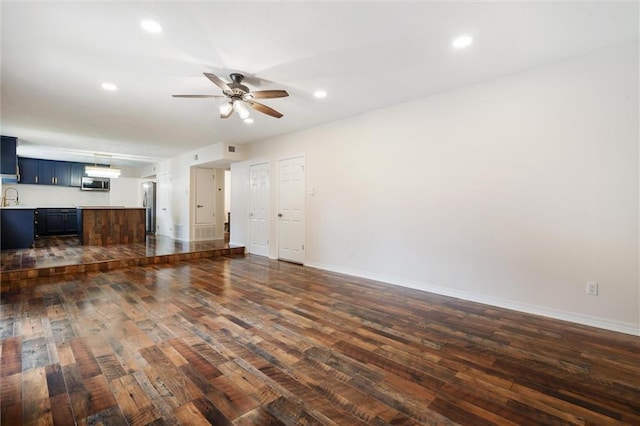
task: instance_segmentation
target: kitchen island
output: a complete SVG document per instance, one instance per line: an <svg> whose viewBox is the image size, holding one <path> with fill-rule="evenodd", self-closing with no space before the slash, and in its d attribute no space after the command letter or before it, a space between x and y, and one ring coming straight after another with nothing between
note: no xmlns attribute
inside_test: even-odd
<svg viewBox="0 0 640 426"><path fill-rule="evenodd" d="M134 208L105 206L106 207L97 206L77 207L78 215L78 231L79 241L81 245L107 245L120 244L145 243L145 208Z"/></svg>

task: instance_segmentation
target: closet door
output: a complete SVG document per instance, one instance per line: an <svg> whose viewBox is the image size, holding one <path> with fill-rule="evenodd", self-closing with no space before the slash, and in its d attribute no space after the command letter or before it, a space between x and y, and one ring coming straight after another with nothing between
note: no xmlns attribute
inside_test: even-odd
<svg viewBox="0 0 640 426"><path fill-rule="evenodd" d="M253 254L264 256L268 256L270 240L269 233L269 208L270 186L270 168L269 163L263 163L250 166L250 195L249 218L249 252Z"/></svg>
<svg viewBox="0 0 640 426"><path fill-rule="evenodd" d="M278 258L284 260L304 264L305 222L305 160L303 156L279 160L278 171L278 237Z"/></svg>

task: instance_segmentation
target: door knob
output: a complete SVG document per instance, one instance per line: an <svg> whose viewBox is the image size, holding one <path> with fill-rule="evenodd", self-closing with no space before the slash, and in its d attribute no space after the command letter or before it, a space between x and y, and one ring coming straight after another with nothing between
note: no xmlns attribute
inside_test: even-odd
<svg viewBox="0 0 640 426"><path fill-rule="evenodd" d="M195 207L200 208L205 207L202 205L198 205Z"/></svg>
<svg viewBox="0 0 640 426"><path fill-rule="evenodd" d="M282 217L284 215L282 213L278 213L278 217Z"/></svg>

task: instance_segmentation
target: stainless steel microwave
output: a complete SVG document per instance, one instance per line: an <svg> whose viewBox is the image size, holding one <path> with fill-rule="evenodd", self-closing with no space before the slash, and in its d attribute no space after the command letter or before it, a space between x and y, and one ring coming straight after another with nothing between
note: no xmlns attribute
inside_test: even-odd
<svg viewBox="0 0 640 426"><path fill-rule="evenodd" d="M110 178L90 177L85 177L87 176L81 178L81 189L89 191L110 191Z"/></svg>

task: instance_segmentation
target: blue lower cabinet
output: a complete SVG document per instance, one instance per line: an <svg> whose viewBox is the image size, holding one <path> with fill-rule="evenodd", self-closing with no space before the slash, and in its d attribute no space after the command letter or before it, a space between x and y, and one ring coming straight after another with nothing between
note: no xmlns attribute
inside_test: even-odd
<svg viewBox="0 0 640 426"><path fill-rule="evenodd" d="M17 209L10 209L5 208L0 209L1 243L1 250L12 249L20 249L33 247L35 240L35 209L27 209L23 208Z"/></svg>
<svg viewBox="0 0 640 426"><path fill-rule="evenodd" d="M40 208L38 211L38 235L41 236L62 235L77 234L77 210L74 208L66 208L62 209L58 208Z"/></svg>

